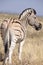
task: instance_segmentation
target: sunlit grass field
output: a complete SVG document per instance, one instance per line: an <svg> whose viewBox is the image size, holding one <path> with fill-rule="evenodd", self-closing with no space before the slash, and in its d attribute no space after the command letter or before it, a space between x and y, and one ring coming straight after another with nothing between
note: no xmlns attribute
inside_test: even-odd
<svg viewBox="0 0 43 65"><path fill-rule="evenodd" d="M19 61L18 56L18 48L19 44L17 44L14 50L14 52L12 58L12 64L15 65L43 65L43 17L39 16L37 16L39 20L40 23L42 23L42 29L40 31L36 31L35 29L30 26L28 26L26 39L25 38L25 43L23 47L22 58L22 62ZM13 17L11 18L16 18L17 19L19 15L17 14L4 14L0 13L0 25L1 23L3 20L3 19ZM4 53L3 41L1 37L1 33L0 35L0 53L2 53L3 55L4 58ZM3 62L0 62L0 65L2 65ZM7 65L8 65L8 64L7 63Z"/></svg>

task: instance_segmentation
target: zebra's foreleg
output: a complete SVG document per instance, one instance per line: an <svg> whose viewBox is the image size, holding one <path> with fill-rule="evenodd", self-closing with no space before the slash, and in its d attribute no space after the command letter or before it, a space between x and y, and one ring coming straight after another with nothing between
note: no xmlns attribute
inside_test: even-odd
<svg viewBox="0 0 43 65"><path fill-rule="evenodd" d="M24 40L20 43L19 48L19 58L20 62L22 59L21 58L22 50L24 42Z"/></svg>

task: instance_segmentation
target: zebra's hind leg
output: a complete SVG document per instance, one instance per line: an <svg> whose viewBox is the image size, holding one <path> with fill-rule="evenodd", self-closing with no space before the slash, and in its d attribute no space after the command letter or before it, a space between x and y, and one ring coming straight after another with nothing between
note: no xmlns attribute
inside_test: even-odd
<svg viewBox="0 0 43 65"><path fill-rule="evenodd" d="M3 65L6 65L8 60L8 53L9 55L8 45L6 43L5 48L5 56L3 61Z"/></svg>
<svg viewBox="0 0 43 65"><path fill-rule="evenodd" d="M8 61L8 59L9 59L7 54L5 54L5 57L3 61L3 65L6 65Z"/></svg>
<svg viewBox="0 0 43 65"><path fill-rule="evenodd" d="M3 65L6 65L8 61L8 54L9 54L8 50L6 54L5 52L5 56L3 61Z"/></svg>
<svg viewBox="0 0 43 65"><path fill-rule="evenodd" d="M16 44L15 41L11 41L11 45L9 49L9 65L12 65L12 57L13 51L15 47Z"/></svg>

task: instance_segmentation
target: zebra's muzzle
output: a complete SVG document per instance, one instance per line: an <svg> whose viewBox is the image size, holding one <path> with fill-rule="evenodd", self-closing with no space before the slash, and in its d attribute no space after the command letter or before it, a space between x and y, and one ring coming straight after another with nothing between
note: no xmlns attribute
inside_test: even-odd
<svg viewBox="0 0 43 65"><path fill-rule="evenodd" d="M37 31L41 29L42 28L42 24L40 22L38 26L35 26L35 28Z"/></svg>

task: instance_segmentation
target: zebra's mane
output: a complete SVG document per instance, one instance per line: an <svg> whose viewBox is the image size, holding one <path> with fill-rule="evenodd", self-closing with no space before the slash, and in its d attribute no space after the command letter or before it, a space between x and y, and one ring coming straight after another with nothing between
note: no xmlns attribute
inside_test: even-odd
<svg viewBox="0 0 43 65"><path fill-rule="evenodd" d="M35 9L31 8L26 8L28 9L23 10L21 14L19 15L19 19L23 16L24 16L30 11L28 10L32 10L34 13L35 15L36 13Z"/></svg>

